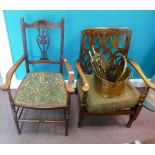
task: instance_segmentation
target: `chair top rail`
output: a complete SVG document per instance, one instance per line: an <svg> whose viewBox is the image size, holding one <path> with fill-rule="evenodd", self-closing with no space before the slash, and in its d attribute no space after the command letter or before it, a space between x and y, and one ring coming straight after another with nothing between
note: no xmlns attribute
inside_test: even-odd
<svg viewBox="0 0 155 155"><path fill-rule="evenodd" d="M38 20L34 22L31 24L25 23L24 21L23 26L25 28L61 28L61 22L57 23L53 23L48 21L48 20L47 20L42 19ZM63 21L63 18L62 19Z"/></svg>

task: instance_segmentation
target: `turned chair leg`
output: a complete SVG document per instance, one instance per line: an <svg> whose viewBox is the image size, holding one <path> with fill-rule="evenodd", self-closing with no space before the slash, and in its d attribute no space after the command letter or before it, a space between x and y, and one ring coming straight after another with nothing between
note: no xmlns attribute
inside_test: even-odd
<svg viewBox="0 0 155 155"><path fill-rule="evenodd" d="M77 96L78 92L77 88L75 88L75 89L75 93Z"/></svg>
<svg viewBox="0 0 155 155"><path fill-rule="evenodd" d="M78 128L81 128L83 125L84 115L82 111L81 112L80 110L79 115Z"/></svg>
<svg viewBox="0 0 155 155"><path fill-rule="evenodd" d="M83 101L81 102L79 97L78 96L79 104L79 117L78 124L78 128L81 128L83 125L84 116L86 111L86 106L85 102L86 98L86 94L84 94L83 97Z"/></svg>
<svg viewBox="0 0 155 155"><path fill-rule="evenodd" d="M12 108L12 111L15 124L19 135L21 134L21 133L18 120L17 115L15 108Z"/></svg>
<svg viewBox="0 0 155 155"><path fill-rule="evenodd" d="M136 120L143 106L143 104L142 103L138 103L138 105L133 109L135 109L135 113L132 115L130 115L130 118L126 126L129 128L131 127L134 120Z"/></svg>
<svg viewBox="0 0 155 155"><path fill-rule="evenodd" d="M68 136L68 131L69 121L70 113L69 115L69 110L67 109L65 113L65 136Z"/></svg>
<svg viewBox="0 0 155 155"><path fill-rule="evenodd" d="M69 120L70 116L70 105L71 101L70 103L71 97L70 93L68 96L68 104L66 108L65 109L65 136L68 136Z"/></svg>

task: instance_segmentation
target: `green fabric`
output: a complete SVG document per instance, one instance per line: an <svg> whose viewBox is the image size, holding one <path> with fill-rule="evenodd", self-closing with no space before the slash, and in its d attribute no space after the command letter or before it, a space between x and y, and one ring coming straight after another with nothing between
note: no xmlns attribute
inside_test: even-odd
<svg viewBox="0 0 155 155"><path fill-rule="evenodd" d="M59 73L41 72L31 72L33 73L29 73L23 81L20 86L15 97L15 104L18 105L22 105L34 107L48 108L53 107L61 106L65 106L67 102L67 93L66 88L62 75Z"/></svg>
<svg viewBox="0 0 155 155"><path fill-rule="evenodd" d="M88 81L90 86L90 88L87 95L86 102L87 111L91 113L103 113L110 112L118 110L123 110L121 109L132 107L137 104L138 100L139 100L140 94L136 89L136 87L135 89L129 81L127 85L124 90L124 91L120 96L112 97L105 97L98 94L96 92L94 88L94 76L92 75L86 75ZM81 80L77 80L77 88L79 96L80 96L80 100L82 100L82 94L83 96L82 88L82 84Z"/></svg>

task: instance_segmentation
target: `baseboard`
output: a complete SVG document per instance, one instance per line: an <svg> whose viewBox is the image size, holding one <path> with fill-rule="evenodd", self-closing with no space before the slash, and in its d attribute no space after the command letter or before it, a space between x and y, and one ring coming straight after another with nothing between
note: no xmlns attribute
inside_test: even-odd
<svg viewBox="0 0 155 155"><path fill-rule="evenodd" d="M146 86L142 79L130 79L130 82L136 87L145 87ZM21 82L21 80L17 80L13 82L12 81L11 88L12 89L17 89ZM78 80L74 80L73 87L76 88L76 81ZM67 81L69 80L65 80L65 83L69 82Z"/></svg>
<svg viewBox="0 0 155 155"><path fill-rule="evenodd" d="M146 85L142 79L130 79L129 81L136 87L145 87Z"/></svg>
<svg viewBox="0 0 155 155"><path fill-rule="evenodd" d="M2 77L0 72L0 89L3 84L3 82Z"/></svg>

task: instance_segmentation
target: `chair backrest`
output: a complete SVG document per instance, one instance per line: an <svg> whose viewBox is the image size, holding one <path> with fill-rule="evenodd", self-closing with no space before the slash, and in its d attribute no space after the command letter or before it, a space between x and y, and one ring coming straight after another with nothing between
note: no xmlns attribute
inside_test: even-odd
<svg viewBox="0 0 155 155"><path fill-rule="evenodd" d="M21 22L22 38L23 42L24 52L26 56L26 69L27 73L30 71L29 66L29 64L45 63L48 64L60 64L60 71L62 74L63 68L63 63L61 59L61 56L59 60L49 60L48 55L48 49L50 44L50 40L49 29L60 29L60 38L61 36L60 45L60 56L63 55L64 41L64 19L63 17L59 23L52 23L46 20L42 19L36 21L30 24L24 22L24 18L21 18ZM26 29L28 29L29 28L35 28L38 32L38 34L36 40L36 44L38 45L38 49L40 49L40 55L41 55L39 60L29 60L28 51L27 52L26 34Z"/></svg>
<svg viewBox="0 0 155 155"><path fill-rule="evenodd" d="M105 56L109 59L111 59L115 57L117 53L120 53L126 56L127 57L129 47L131 38L131 30L128 28L123 28L125 27L119 28L112 28L101 27L96 28L89 28L82 31L81 44L80 60L81 66L85 74L91 74L92 72L92 67L90 61L89 51L92 51L92 46L94 46L95 51L98 52L103 52Z"/></svg>

